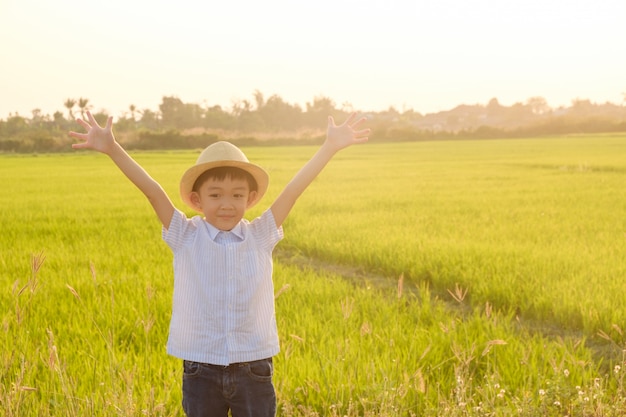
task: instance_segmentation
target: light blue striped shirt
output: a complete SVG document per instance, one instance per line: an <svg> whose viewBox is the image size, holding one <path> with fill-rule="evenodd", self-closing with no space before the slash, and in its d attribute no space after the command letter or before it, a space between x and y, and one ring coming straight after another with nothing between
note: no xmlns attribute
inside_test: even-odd
<svg viewBox="0 0 626 417"><path fill-rule="evenodd" d="M198 215L188 219L183 212L176 210L171 220L169 229L163 228L163 238L174 253L174 284L173 307L167 346L168 353L181 359L218 365L257 360L273 356L279 352L279 346L274 307L274 291L272 279L272 250L283 237L282 227L277 228L271 210L267 209L260 217L250 222L244 219L230 232L219 231Z"/></svg>

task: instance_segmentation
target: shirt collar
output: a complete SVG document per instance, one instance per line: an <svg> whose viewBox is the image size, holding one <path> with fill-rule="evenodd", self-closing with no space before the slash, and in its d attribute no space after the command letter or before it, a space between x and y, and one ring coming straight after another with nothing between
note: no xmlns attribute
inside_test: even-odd
<svg viewBox="0 0 626 417"><path fill-rule="evenodd" d="M237 237L242 240L244 239L243 230L240 222L232 229L229 231L222 231L217 228L210 223L205 221L210 238L215 241L220 232L227 233L232 233Z"/></svg>

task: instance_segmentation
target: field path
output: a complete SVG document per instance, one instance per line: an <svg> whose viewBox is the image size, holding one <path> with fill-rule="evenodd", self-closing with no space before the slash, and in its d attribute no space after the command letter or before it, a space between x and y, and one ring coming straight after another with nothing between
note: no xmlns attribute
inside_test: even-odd
<svg viewBox="0 0 626 417"><path fill-rule="evenodd" d="M387 277L359 267L349 265L332 263L316 258L308 257L301 252L288 248L279 247L274 250L274 259L280 263L314 271L321 274L331 274L339 276L359 287L364 287L371 285L382 290L399 291L399 279ZM585 336L582 330L564 329L552 323L528 319L516 314L514 318L517 327L551 340L572 340L576 342L583 341L586 347L591 350L595 359L607 363L613 360L619 360L623 355L623 349L598 335L592 339ZM429 287L430 297L436 302L443 303L448 311L452 314L459 316L470 315L476 306L472 306L465 302L458 302L453 298L454 289L444 290ZM419 295L419 288L415 283L405 282L402 286L402 293L407 294Z"/></svg>

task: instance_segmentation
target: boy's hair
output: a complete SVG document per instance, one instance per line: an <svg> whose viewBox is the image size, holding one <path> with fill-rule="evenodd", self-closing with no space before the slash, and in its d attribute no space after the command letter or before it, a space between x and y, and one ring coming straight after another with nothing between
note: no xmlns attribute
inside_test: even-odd
<svg viewBox="0 0 626 417"><path fill-rule="evenodd" d="M224 166L220 167L212 168L202 173L193 184L192 191L197 192L204 182L210 179L221 181L227 178L238 180L246 180L250 191L257 191L258 187L257 183L253 176L245 170L237 167Z"/></svg>

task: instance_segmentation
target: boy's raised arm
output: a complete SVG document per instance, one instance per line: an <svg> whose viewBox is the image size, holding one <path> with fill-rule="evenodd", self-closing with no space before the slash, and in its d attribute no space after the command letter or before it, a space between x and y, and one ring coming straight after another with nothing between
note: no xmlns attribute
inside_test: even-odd
<svg viewBox="0 0 626 417"><path fill-rule="evenodd" d="M84 142L71 145L75 149L91 149L108 155L129 180L147 197L161 222L167 229L175 209L173 204L164 190L122 147L116 140L112 132L112 117L108 118L105 127L101 127L90 112L87 112L88 121L77 119L78 123L86 129L88 133L69 132L69 135Z"/></svg>
<svg viewBox="0 0 626 417"><path fill-rule="evenodd" d="M352 113L344 123L340 125L336 125L333 118L329 116L326 140L316 153L300 170L287 185L272 205L271 210L277 227L281 226L299 197L323 169L326 165L338 151L351 145L359 143L367 142L370 129L366 129L356 130L359 124L366 120L365 117L356 118L356 113Z"/></svg>

